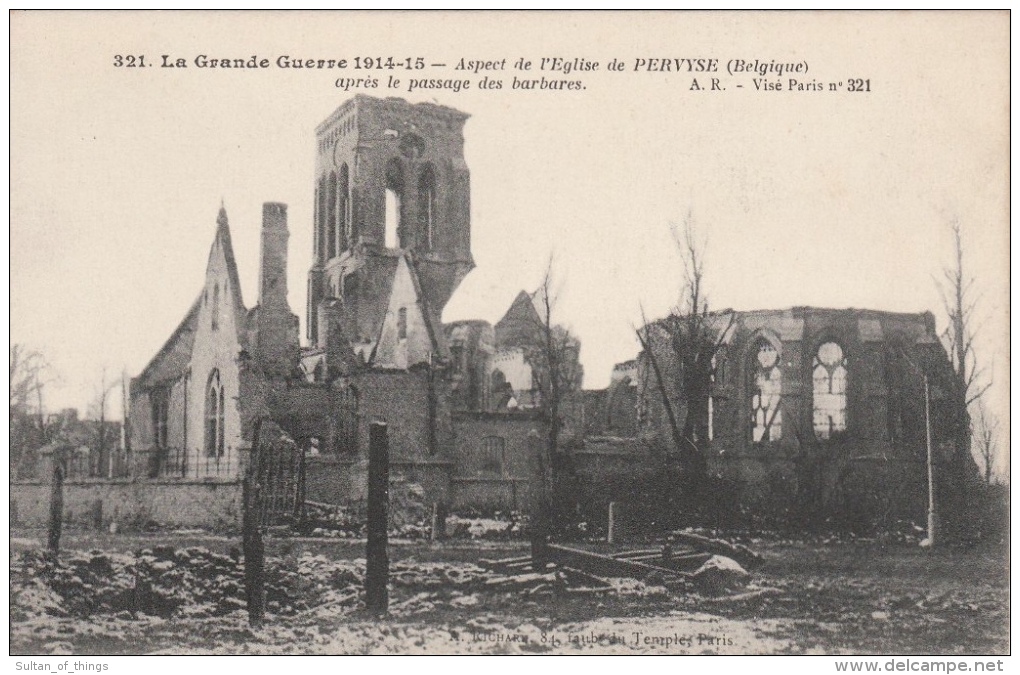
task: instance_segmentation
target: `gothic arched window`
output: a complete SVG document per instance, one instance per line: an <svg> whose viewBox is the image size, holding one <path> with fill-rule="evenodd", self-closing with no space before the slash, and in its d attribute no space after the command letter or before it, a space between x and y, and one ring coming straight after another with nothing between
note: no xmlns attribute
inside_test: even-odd
<svg viewBox="0 0 1020 675"><path fill-rule="evenodd" d="M224 393L218 370L214 369L210 374L207 384L205 398L205 426L204 445L206 457L216 457L224 455Z"/></svg>
<svg viewBox="0 0 1020 675"><path fill-rule="evenodd" d="M767 340L761 337L752 349L750 364L752 375L750 385L751 392L750 403L750 412L752 435L752 441L757 443L762 442L776 441L781 438L782 426L782 416L780 408L782 391L782 376L778 350Z"/></svg>
<svg viewBox="0 0 1020 675"><path fill-rule="evenodd" d="M432 250L435 243L436 209L436 183L434 173L430 167L426 167L419 178L418 193L419 247L425 250Z"/></svg>
<svg viewBox="0 0 1020 675"><path fill-rule="evenodd" d="M326 208L326 225L327 259L331 259L338 254L337 215L337 176L335 172L331 172L328 179L327 185Z"/></svg>
<svg viewBox="0 0 1020 675"><path fill-rule="evenodd" d="M170 398L168 389L162 387L152 391L150 395L154 443L159 449L164 450L168 447L168 429L169 407Z"/></svg>
<svg viewBox="0 0 1020 675"><path fill-rule="evenodd" d="M337 252L341 253L354 243L351 228L351 207L349 179L349 171L346 163L341 166L338 182L338 199L337 212L338 223L337 233L338 239Z"/></svg>
<svg viewBox="0 0 1020 675"><path fill-rule="evenodd" d="M813 426L817 439L826 440L846 430L847 394L847 359L841 346L835 342L829 341L820 345L815 355L812 369L813 391Z"/></svg>
<svg viewBox="0 0 1020 675"><path fill-rule="evenodd" d="M318 257L325 257L327 253L327 247L325 235L326 229L327 193L326 178L324 175L319 181L318 188L316 191L316 201L315 208L316 214L315 221L316 225L315 242L315 250Z"/></svg>
<svg viewBox="0 0 1020 675"><path fill-rule="evenodd" d="M401 229L402 202L404 189L403 174L399 162L394 159L387 164L385 177L386 181L384 226L384 245L389 248L394 248L402 244L400 240Z"/></svg>

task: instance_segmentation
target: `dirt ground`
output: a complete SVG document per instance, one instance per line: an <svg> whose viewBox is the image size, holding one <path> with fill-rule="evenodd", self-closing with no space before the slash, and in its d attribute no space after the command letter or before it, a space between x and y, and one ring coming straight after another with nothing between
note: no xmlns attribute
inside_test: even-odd
<svg viewBox="0 0 1020 675"><path fill-rule="evenodd" d="M267 551L273 572L269 585L270 613L263 628L249 629L236 557L239 539L193 532L135 536L65 533L59 573L40 567L42 532L11 533L11 654L317 654L456 653L863 654L1009 654L1008 546L924 551L915 545L857 541L804 542L771 538L746 542L766 559L744 592L714 597L668 590L654 581L619 580L613 594L589 594L542 588L536 592L512 588L475 565L477 560L525 553L523 542L391 542L391 611L382 619L365 615L360 603L364 541L305 538L268 540ZM149 597L164 601L163 611L137 611L139 569L144 570Z"/></svg>

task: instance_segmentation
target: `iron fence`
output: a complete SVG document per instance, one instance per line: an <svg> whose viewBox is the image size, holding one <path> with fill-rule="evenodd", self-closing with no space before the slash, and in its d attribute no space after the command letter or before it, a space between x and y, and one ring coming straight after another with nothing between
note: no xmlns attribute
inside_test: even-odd
<svg viewBox="0 0 1020 675"><path fill-rule="evenodd" d="M228 446L224 450L222 454L206 452L201 449L170 448L164 451L159 467L158 476L168 478L172 477L181 478L236 478L242 474L242 454L232 447Z"/></svg>
<svg viewBox="0 0 1020 675"><path fill-rule="evenodd" d="M131 451L123 449L116 449L93 453L86 450L72 450L66 453L61 460L63 466L66 479L103 478L126 478L131 476Z"/></svg>
<svg viewBox="0 0 1020 675"><path fill-rule="evenodd" d="M305 491L304 452L294 440L271 421L263 420L257 425L250 465L246 468L245 481L245 508L253 522L260 527L287 523L300 518L303 511Z"/></svg>

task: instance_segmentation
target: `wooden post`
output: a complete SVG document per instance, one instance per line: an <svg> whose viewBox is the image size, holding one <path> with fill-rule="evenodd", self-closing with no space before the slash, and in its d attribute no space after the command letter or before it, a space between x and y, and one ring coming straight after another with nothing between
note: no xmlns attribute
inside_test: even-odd
<svg viewBox="0 0 1020 675"><path fill-rule="evenodd" d="M608 506L607 544L615 544L617 502L610 502Z"/></svg>
<svg viewBox="0 0 1020 675"><path fill-rule="evenodd" d="M365 595L366 608L371 612L380 614L385 613L388 607L388 564L387 537L389 486L388 467L388 440L386 423L372 422L369 427L370 432L369 447L367 527Z"/></svg>
<svg viewBox="0 0 1020 675"><path fill-rule="evenodd" d="M926 448L926 463L928 490L927 531L927 543L929 547L934 547L936 543L936 531L937 525L935 495L935 487L933 471L933 456L929 382L927 374L922 372L924 389Z"/></svg>
<svg viewBox="0 0 1020 675"><path fill-rule="evenodd" d="M297 523L303 523L306 518L306 509L305 505L306 493L306 477L305 448L299 448L296 444L293 447L295 452L299 453L299 467L297 477L295 511L294 515Z"/></svg>
<svg viewBox="0 0 1020 675"><path fill-rule="evenodd" d="M265 616L265 579L264 575L265 553L260 521L258 471L249 471L242 481L242 503L243 507L242 540L245 568L245 582L249 620L249 625L256 628L263 624Z"/></svg>
<svg viewBox="0 0 1020 675"><path fill-rule="evenodd" d="M531 545L532 567L534 571L544 571L548 558L548 538L551 501L548 494L548 484L547 473L549 469L546 461L543 441L536 430L531 430L528 434L528 448L533 462L532 466L531 497L530 502L531 522L530 535Z"/></svg>
<svg viewBox="0 0 1020 675"><path fill-rule="evenodd" d="M101 499L96 499L93 503L90 515L93 527L97 531L101 531L103 528L103 503Z"/></svg>
<svg viewBox="0 0 1020 675"><path fill-rule="evenodd" d="M55 559L59 553L59 544L61 535L63 511L63 491L64 471L61 458L54 452L53 461L48 536L48 550Z"/></svg>
<svg viewBox="0 0 1020 675"><path fill-rule="evenodd" d="M435 542L446 538L446 525L447 509L445 503L441 502L434 502L431 523L431 540Z"/></svg>

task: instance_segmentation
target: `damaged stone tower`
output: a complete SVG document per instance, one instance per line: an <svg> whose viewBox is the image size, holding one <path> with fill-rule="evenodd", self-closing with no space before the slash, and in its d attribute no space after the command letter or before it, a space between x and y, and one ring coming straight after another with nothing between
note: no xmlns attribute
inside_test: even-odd
<svg viewBox="0 0 1020 675"><path fill-rule="evenodd" d="M333 324L342 325L343 339L353 346L371 344L380 331L379 303L385 303L392 288L383 281L396 260L403 258L413 268L421 309L428 322L437 325L450 296L474 265L470 250L469 172L464 159L463 128L468 115L450 108L429 103L412 104L400 99L379 99L358 95L337 109L316 130L316 172L313 263L308 276L307 335L311 343L327 349Z"/></svg>

